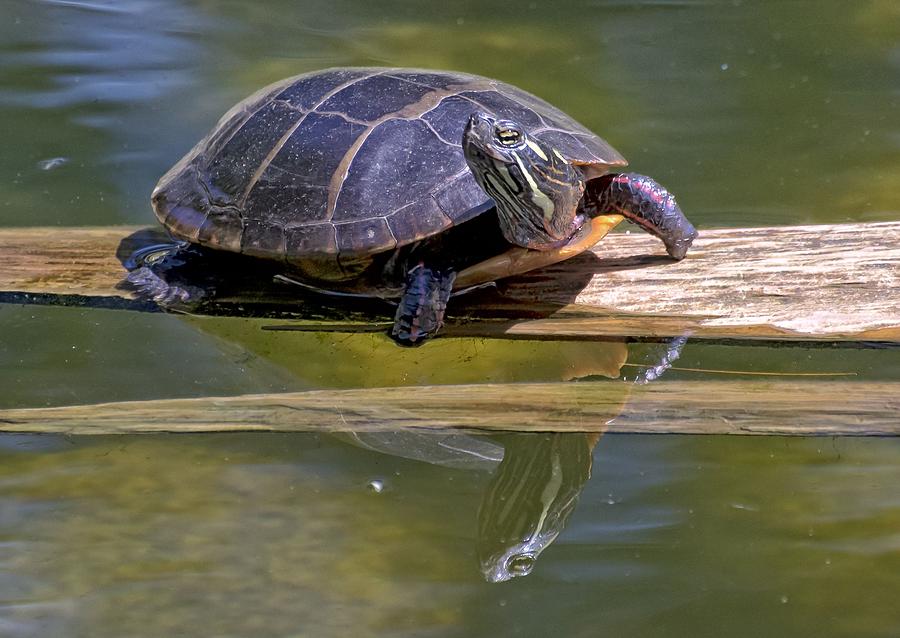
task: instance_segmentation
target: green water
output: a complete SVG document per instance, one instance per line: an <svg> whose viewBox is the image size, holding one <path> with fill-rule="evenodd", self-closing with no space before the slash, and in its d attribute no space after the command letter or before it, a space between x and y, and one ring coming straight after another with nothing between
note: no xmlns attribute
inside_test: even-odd
<svg viewBox="0 0 900 638"><path fill-rule="evenodd" d="M540 554L530 575L499 584L486 582L477 559L485 537L479 518L503 510L489 499L513 459L547 442L527 436L457 441L462 447L507 451L503 468L495 457L443 465L437 438L357 443L329 436L232 434L88 438L0 435L0 636L59 636L546 636L898 636L900 626L900 443L894 440L604 436L586 459L560 458L591 473L563 530ZM264 84L303 71L337 65L388 65L448 68L497 77L540 94L600 133L643 171L669 186L698 227L900 220L900 6L895 0L730 2L305 2L6 0L0 6L0 184L0 226L150 224L149 193L156 181L233 103ZM263 332L259 321L0 304L0 408L329 388L555 380L616 375L621 358L639 362L648 345L440 340L414 351L399 350L383 336ZM900 380L898 350L689 344L678 363L684 368L851 373L859 380ZM704 373L674 370L665 379L697 379ZM538 472L528 471L520 483L533 489Z"/></svg>

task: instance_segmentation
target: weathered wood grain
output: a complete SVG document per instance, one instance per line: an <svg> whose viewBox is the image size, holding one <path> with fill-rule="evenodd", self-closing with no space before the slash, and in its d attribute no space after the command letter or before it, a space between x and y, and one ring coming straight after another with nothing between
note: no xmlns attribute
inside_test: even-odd
<svg viewBox="0 0 900 638"><path fill-rule="evenodd" d="M63 295L80 295L96 297L131 297L128 293L120 291L117 287L125 272L116 254L121 240L139 229L132 227L64 228L10 228L0 229L0 291Z"/></svg>
<svg viewBox="0 0 900 638"><path fill-rule="evenodd" d="M595 249L596 259L575 259L509 280L503 287L504 295L519 300L566 305L551 325L529 324L513 329L514 333L560 331L573 335L606 332L613 316L603 316L602 309L612 313L627 334L635 334L638 322L642 332L668 334L686 331L705 336L718 336L782 338L900 340L900 222L889 223L718 230L704 231L684 260L678 263L646 256L660 253L656 240L644 234L611 235ZM586 280L588 284L575 292L566 282ZM565 317L565 327L555 322Z"/></svg>
<svg viewBox="0 0 900 638"><path fill-rule="evenodd" d="M616 335L660 337L689 333L698 338L900 341L900 222L744 229L704 230L685 260L675 263L664 256L660 242L642 233L613 233L590 252L528 274L499 282L496 291L477 292L454 299L445 334L530 338L592 338ZM0 229L0 299L20 301L27 295L39 295L44 304L74 296L107 300L131 300L130 293L117 288L124 272L115 254L121 240L132 232L132 228L30 229ZM322 320L323 314L305 310L296 292L286 287L277 301L298 318ZM246 298L237 295L227 299L224 312L244 312L260 300L249 292ZM344 315L338 312L320 329L339 329ZM367 329L355 314L356 323L344 325L343 329ZM316 324L297 324L300 329L316 329ZM373 320L389 318L384 311Z"/></svg>
<svg viewBox="0 0 900 638"><path fill-rule="evenodd" d="M0 410L0 431L67 434L111 434L169 432L276 431L378 431L402 429L439 430L605 432L699 434L861 435L900 435L900 382L790 381L776 380L674 381L637 386L617 381L582 383L473 385L319 391L284 394L129 402L54 408Z"/></svg>

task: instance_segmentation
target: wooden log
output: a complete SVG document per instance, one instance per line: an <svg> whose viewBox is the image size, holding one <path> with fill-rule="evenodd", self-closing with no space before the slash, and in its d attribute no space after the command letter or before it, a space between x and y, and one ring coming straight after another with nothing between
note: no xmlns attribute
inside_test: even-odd
<svg viewBox="0 0 900 638"><path fill-rule="evenodd" d="M120 243L139 228L133 227L82 228L0 228L0 292L15 292L64 296L77 295L92 297L116 297L130 299L132 295L117 288L126 272L116 254Z"/></svg>
<svg viewBox="0 0 900 638"><path fill-rule="evenodd" d="M315 391L297 393L127 402L50 408L0 410L0 431L66 434L113 434L170 432L277 431L386 431L399 429L489 431L621 432L633 433L824 435L900 435L900 382L797 381L771 380L723 381L663 381L641 387L616 381L581 383L530 384L497 384Z"/></svg>
<svg viewBox="0 0 900 638"><path fill-rule="evenodd" d="M503 295L519 300L565 305L554 317L554 325L527 324L513 328L514 333L602 334L616 324L620 334L672 335L686 332L705 337L900 341L900 222L889 223L718 230L704 231L687 258L677 264L651 254L659 252L654 239L642 233L624 237L611 235L587 258L578 258L509 280L503 287ZM576 291L571 284L581 280L588 282ZM566 325L555 323L566 318ZM604 316L602 309L614 314Z"/></svg>
<svg viewBox="0 0 900 638"><path fill-rule="evenodd" d="M697 338L900 342L900 222L878 223L744 229L704 230L685 260L675 263L662 255L660 242L642 233L613 233L589 252L546 268L499 282L496 290L473 293L454 298L445 334L530 338L594 338L610 336L662 337L689 334ZM132 294L119 288L124 271L115 255L121 241L133 232L134 228L32 229L0 229L0 302L73 303L136 307ZM372 319L389 320L388 310L351 315L354 323L343 323L349 313L343 310L330 314L321 312L321 298L313 311L296 290L282 284L275 294L278 305L300 320L294 328L368 330ZM264 301L256 289L221 299L216 311L236 314L252 312L253 305Z"/></svg>

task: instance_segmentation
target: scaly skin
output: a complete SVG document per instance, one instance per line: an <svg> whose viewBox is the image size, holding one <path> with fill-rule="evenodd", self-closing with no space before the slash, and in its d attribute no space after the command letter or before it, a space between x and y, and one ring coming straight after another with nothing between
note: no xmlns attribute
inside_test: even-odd
<svg viewBox="0 0 900 638"><path fill-rule="evenodd" d="M670 256L678 260L682 259L698 234L695 228L684 215L672 194L650 177L634 173L608 175L589 181L582 202L582 211L590 217L617 212L663 241Z"/></svg>
<svg viewBox="0 0 900 638"><path fill-rule="evenodd" d="M412 346L418 345L441 328L456 274L452 269L441 270L427 266L424 262L420 262L408 272L406 286L399 302L391 335L399 345Z"/></svg>

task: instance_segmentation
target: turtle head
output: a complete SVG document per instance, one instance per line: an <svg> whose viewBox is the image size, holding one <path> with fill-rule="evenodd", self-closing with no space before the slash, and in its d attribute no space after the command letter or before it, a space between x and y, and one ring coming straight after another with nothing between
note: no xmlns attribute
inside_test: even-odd
<svg viewBox="0 0 900 638"><path fill-rule="evenodd" d="M467 162L477 182L496 204L500 226L504 236L511 243L532 249L545 250L556 248L565 243L581 226L576 219L579 203L584 190L584 181L580 171L568 161L556 150L529 133L521 124L511 120L501 119L482 113L475 113L470 118L463 135L463 148Z"/></svg>

